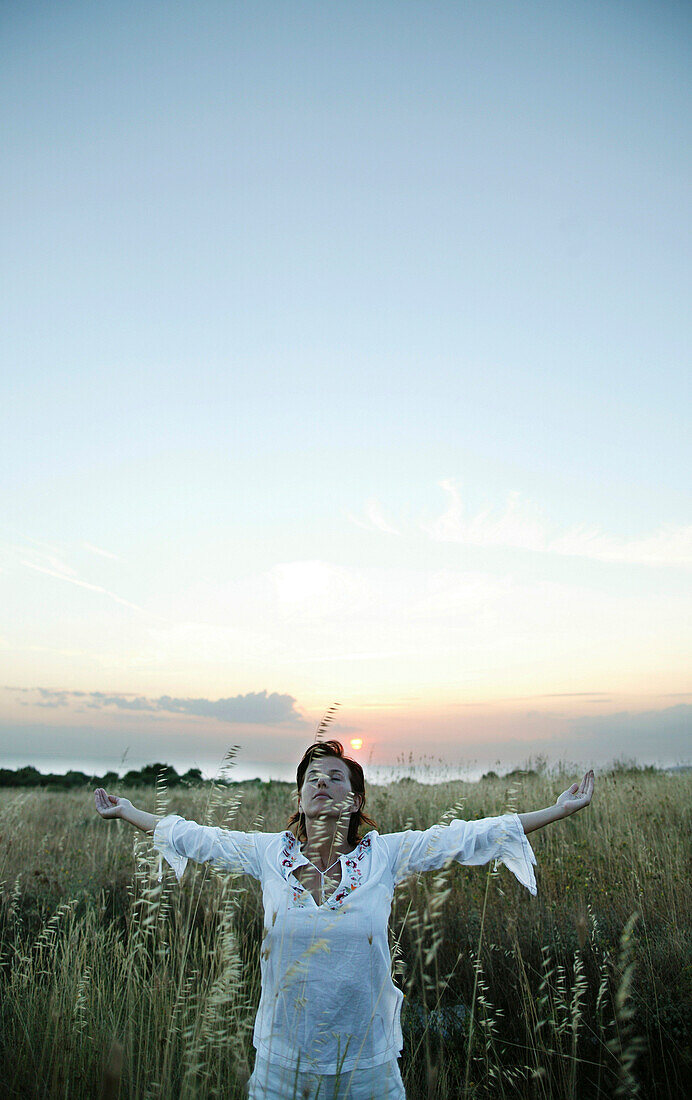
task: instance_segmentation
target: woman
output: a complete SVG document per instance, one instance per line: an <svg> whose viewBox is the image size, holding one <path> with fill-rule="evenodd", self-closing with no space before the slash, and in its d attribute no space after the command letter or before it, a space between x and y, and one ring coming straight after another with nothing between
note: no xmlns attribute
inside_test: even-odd
<svg viewBox="0 0 692 1100"><path fill-rule="evenodd" d="M241 832L201 825L173 814L160 819L101 789L95 791L96 810L104 817L118 817L152 834L156 851L167 861L180 881L189 858L260 879L263 888L264 928L260 963L262 992L253 1035L257 1056L248 1087L248 1100L286 1100L318 1097L325 1100L406 1100L397 1058L404 1046L399 1017L404 994L393 984L387 932L394 887L408 876L443 866L451 858L462 864L482 865L493 859L505 864L535 896L534 854L525 834L588 806L594 790L593 770L559 796L555 805L542 810L469 821L453 820L449 825L380 835L373 821L364 814L365 792L363 770L355 760L345 757L340 741L331 740L310 745L297 769L298 811L288 820L288 828L281 833Z"/></svg>

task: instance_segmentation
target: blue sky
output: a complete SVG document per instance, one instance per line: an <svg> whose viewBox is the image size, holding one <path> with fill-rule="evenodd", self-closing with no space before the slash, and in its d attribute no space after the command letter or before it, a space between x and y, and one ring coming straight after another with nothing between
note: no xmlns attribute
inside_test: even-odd
<svg viewBox="0 0 692 1100"><path fill-rule="evenodd" d="M578 751L575 722L611 722L602 750L622 751L644 713L652 734L637 752L681 754L667 708L690 702L689 259L690 132L690 8L674 3L420 3L88 4L4 4L0 114L3 148L2 440L6 478L0 490L0 641L6 684L0 695L0 753L10 754L31 726L31 756L84 753L86 719L71 691L99 701L105 732L87 735L96 754L136 743L146 761L151 731L109 698L207 700L206 716L189 703L174 716L154 705L162 750L206 760L236 742L255 760L294 759L327 706L340 696L344 737L357 733L385 764L401 738L415 750L423 736L442 752L521 755L539 724L552 753ZM271 697L291 699L283 718L259 708L254 724L226 714L220 701ZM554 695L574 701L559 717L509 703ZM455 709L471 706L484 717L464 726Z"/></svg>

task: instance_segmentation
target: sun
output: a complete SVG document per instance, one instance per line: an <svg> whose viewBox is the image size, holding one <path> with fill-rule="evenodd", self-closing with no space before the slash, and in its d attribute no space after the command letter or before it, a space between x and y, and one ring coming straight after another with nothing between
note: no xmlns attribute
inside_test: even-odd
<svg viewBox="0 0 692 1100"><path fill-rule="evenodd" d="M352 749L357 750L361 749L363 742L361 738L355 738L350 740L350 745Z"/></svg>

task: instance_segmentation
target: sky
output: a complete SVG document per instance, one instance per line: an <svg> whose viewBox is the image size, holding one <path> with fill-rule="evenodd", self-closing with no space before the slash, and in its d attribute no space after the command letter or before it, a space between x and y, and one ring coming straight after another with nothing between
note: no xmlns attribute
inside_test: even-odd
<svg viewBox="0 0 692 1100"><path fill-rule="evenodd" d="M690 762L692 698L690 372L690 7L674 2L313 2L41 3L7 0L0 13L2 283L0 297L0 766L98 770L160 761L213 773L234 745L237 776L291 777L328 707L339 704L329 730L366 769L427 760L458 769L510 768L538 756L587 768L624 757L665 765Z"/></svg>

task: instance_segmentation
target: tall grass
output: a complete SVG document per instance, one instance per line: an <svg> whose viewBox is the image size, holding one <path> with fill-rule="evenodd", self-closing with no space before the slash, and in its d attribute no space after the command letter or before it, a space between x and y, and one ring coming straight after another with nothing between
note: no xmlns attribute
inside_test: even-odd
<svg viewBox="0 0 692 1100"><path fill-rule="evenodd" d="M692 989L689 851L692 777L621 768L597 777L596 799L588 810L530 835L537 858L538 898L531 897L504 868L463 868L456 864L409 879L395 890L390 931L393 978L404 991L402 1073L409 1098L565 1100L601 1097L677 1098L689 1093L692 1077L690 1049ZM241 1097L255 1058L250 1036L258 1003L263 922L259 882L190 862L181 886L168 867L160 884L151 838L123 822L100 819L89 788L80 794L17 789L0 793L0 1094L7 1097L162 1098ZM368 808L384 832L549 805L572 780L571 772L543 770L512 778L425 785L406 781L368 789ZM290 785L273 783L167 791L161 781L149 794L117 790L143 808L237 829L281 831L294 804Z"/></svg>

